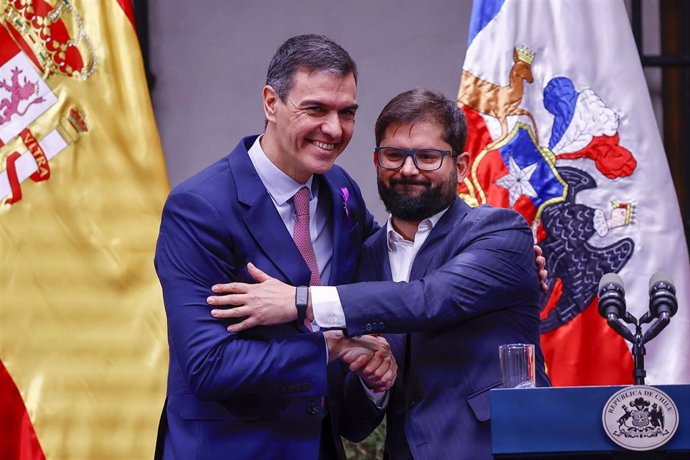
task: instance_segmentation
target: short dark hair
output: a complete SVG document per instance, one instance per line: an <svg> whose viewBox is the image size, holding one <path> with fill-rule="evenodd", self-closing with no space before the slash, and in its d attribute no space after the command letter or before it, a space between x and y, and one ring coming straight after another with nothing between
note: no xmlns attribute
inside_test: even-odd
<svg viewBox="0 0 690 460"><path fill-rule="evenodd" d="M284 102L293 85L294 74L299 70L328 72L343 77L353 73L356 84L357 80L357 73L356 64L345 49L326 36L313 34L295 36L285 41L278 49L271 60L267 71L266 84L274 88L279 98Z"/></svg>
<svg viewBox="0 0 690 460"><path fill-rule="evenodd" d="M454 101L448 99L440 93L425 89L413 89L399 94L389 101L383 109L378 118L375 125L375 131L376 145L379 146L389 126L393 124L411 123L432 121L438 123L442 130L442 139L448 143L457 154L464 152L467 130L467 123L464 114Z"/></svg>

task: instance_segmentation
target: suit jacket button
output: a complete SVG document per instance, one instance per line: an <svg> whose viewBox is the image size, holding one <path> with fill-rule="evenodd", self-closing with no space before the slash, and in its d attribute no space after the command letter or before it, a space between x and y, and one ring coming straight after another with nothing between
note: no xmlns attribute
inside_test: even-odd
<svg viewBox="0 0 690 460"><path fill-rule="evenodd" d="M316 403L315 402L311 402L307 407L306 412L310 415L316 415L318 412L318 407Z"/></svg>
<svg viewBox="0 0 690 460"><path fill-rule="evenodd" d="M378 324L378 328L379 330L383 330L385 327L385 323L383 322L379 322Z"/></svg>
<svg viewBox="0 0 690 460"><path fill-rule="evenodd" d="M371 323L367 323L365 326L365 331L367 332L371 332L373 329L373 327Z"/></svg>

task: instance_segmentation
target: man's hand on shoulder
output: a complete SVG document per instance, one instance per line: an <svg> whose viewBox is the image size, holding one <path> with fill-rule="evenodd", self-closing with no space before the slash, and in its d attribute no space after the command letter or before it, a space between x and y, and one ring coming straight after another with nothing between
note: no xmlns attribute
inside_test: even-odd
<svg viewBox="0 0 690 460"><path fill-rule="evenodd" d="M241 322L228 326L228 332L239 332L260 325L270 325L288 323L297 319L297 311L295 305L295 298L296 288L271 277L249 263L248 268L249 274L258 282L254 284L240 283L217 284L212 287L212 291L217 295L207 297L207 303L214 308L211 312L212 316L219 319L237 319L244 318Z"/></svg>
<svg viewBox="0 0 690 460"><path fill-rule="evenodd" d="M545 292L549 290L546 281L548 277L548 273L546 267L546 260L543 256L541 247L535 243L534 247L535 259L540 285L541 290Z"/></svg>

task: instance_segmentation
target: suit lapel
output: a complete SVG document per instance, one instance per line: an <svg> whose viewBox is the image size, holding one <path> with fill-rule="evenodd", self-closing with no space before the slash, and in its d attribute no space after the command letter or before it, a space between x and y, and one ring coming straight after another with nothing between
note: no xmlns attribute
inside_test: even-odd
<svg viewBox="0 0 690 460"><path fill-rule="evenodd" d="M271 198L251 162L248 155L245 142L245 149L237 148L228 158L237 190L238 201L244 206L243 221L248 231L275 266L290 284L297 285L309 284L310 272L286 227L279 215ZM260 267L263 271L267 268Z"/></svg>
<svg viewBox="0 0 690 460"><path fill-rule="evenodd" d="M458 221L463 219L469 210L469 206L460 199L456 197L454 202L448 210L434 227L415 258L411 269L410 280L422 278L427 272L431 262L438 251L446 246L440 242L446 238L460 237L460 235L453 236L449 234L453 226L457 225Z"/></svg>
<svg viewBox="0 0 690 460"><path fill-rule="evenodd" d="M392 274L390 264L387 241L387 236L386 225L380 229L365 243L364 247L363 262L360 266L359 271L359 281L392 281Z"/></svg>
<svg viewBox="0 0 690 460"><path fill-rule="evenodd" d="M391 268L387 240L387 233L385 227L380 233L381 237L376 239L376 246L375 250L376 254L379 254L382 260L378 261L377 266L381 266L381 279L384 281L393 281Z"/></svg>
<svg viewBox="0 0 690 460"><path fill-rule="evenodd" d="M314 180L319 182L319 206L328 218L328 225L330 225L332 248L331 270L329 284L334 285L338 284L341 276L341 268L347 245L346 237L347 233L342 231L342 217L340 214L341 208L339 207L337 185L331 180L327 176L315 175Z"/></svg>
<svg viewBox="0 0 690 460"><path fill-rule="evenodd" d="M358 254L362 243L358 233L352 231L358 223L346 207L345 197L349 198L350 191L342 182L335 180L333 172L322 176L315 176L320 182L320 193L319 198L328 206L327 211L332 229L333 256L331 266L330 285L337 285L350 280L352 274L343 272L344 267L353 267L352 263L346 263L347 259L354 253Z"/></svg>

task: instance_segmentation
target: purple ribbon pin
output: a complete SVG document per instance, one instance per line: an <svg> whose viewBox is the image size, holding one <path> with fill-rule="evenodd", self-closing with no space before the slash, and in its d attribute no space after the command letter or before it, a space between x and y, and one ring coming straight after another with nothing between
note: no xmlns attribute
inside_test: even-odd
<svg viewBox="0 0 690 460"><path fill-rule="evenodd" d="M345 218L347 224L347 228L350 229L352 225L351 219L348 206L349 197L350 197L349 191L347 187L342 187L340 190L340 194L343 201L343 207Z"/></svg>

